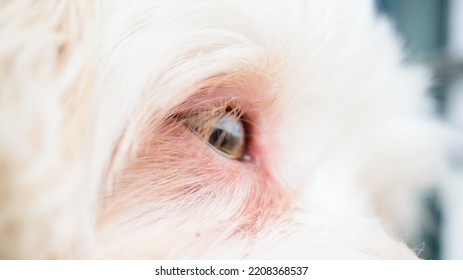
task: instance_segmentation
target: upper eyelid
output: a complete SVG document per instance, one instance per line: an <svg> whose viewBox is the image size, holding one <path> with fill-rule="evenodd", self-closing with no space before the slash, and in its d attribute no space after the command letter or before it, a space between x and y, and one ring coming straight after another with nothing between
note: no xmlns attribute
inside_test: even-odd
<svg viewBox="0 0 463 280"><path fill-rule="evenodd" d="M181 120L185 120L197 117L204 118L208 118L218 117L227 113L233 113L234 117L241 118L246 112L245 107L234 99L229 100L223 100L215 102L214 101L206 103L206 102L197 103L195 102L185 102L181 104L174 109L172 113L168 114L167 119Z"/></svg>
<svg viewBox="0 0 463 280"><path fill-rule="evenodd" d="M203 137L207 137L207 135L211 133L215 126L214 126L221 117L225 115L231 115L238 120L244 122L244 117L243 119L244 112L241 111L241 109L234 107L230 105L225 105L220 108L216 108L206 109L185 115L177 119L187 126L193 131Z"/></svg>

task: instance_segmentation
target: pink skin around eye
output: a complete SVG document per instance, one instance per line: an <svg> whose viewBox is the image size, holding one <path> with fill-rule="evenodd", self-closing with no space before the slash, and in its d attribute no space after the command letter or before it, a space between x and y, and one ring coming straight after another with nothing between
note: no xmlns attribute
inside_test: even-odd
<svg viewBox="0 0 463 280"><path fill-rule="evenodd" d="M184 125L175 120L166 121L160 124L146 139L136 158L131 161L115 183L115 187L120 190L112 200L114 204L101 217L101 222L116 216L127 207L134 207L134 202L150 201L154 206L160 197L169 197L169 201L177 207L182 207L178 199L191 201L204 200L204 195L225 203L235 197L240 197L239 207L229 219L232 223L238 225L237 231L255 233L273 219L279 216L288 206L288 194L274 178L272 170L271 152L278 148L273 142L271 126L276 127L273 119L271 98L265 97L267 93L261 82L251 88L233 87L233 79L227 85L210 88L205 87L182 104L180 109L184 112L199 110L213 104L222 104L230 101L243 109L248 133L246 159L242 161L229 159L218 153ZM126 199L116 199L125 196L130 196L130 202ZM211 202L206 200L202 204ZM198 198L199 193L203 196Z"/></svg>

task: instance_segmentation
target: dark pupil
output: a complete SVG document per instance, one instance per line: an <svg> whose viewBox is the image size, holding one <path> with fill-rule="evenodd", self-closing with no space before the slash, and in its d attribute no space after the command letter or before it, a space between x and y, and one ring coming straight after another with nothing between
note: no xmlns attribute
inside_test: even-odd
<svg viewBox="0 0 463 280"><path fill-rule="evenodd" d="M220 150L226 153L233 153L235 149L237 149L236 145L238 144L236 139L231 135L225 131L219 128L216 128L212 133L209 138L209 143L210 143L215 147Z"/></svg>
<svg viewBox="0 0 463 280"><path fill-rule="evenodd" d="M213 147L230 157L236 159L241 158L244 151L244 131L242 126L241 121L230 115L225 115L217 121L216 125L209 136L208 141Z"/></svg>

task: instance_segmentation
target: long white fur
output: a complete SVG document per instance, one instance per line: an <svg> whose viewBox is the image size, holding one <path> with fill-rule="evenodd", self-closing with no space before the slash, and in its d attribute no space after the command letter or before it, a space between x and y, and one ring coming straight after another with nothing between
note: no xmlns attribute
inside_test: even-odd
<svg viewBox="0 0 463 280"><path fill-rule="evenodd" d="M429 84L429 75L425 69L404 64L400 46L389 23L375 14L372 1L150 1L146 0L86 1L2 1L0 12L0 258L383 258L415 258L414 254L395 236L411 234L418 216L415 206L416 189L430 184L441 163L443 148L439 127L432 118L425 92ZM270 224L256 225L257 232L239 231L241 221L232 220L253 190L253 178L239 178L218 172L214 166L196 166L193 161L164 170L163 162L173 161L168 152L149 155L158 168L142 179L130 167L145 148L148 139L158 139L162 122L170 111L196 93L198 85L219 74L258 75L275 98L274 107L279 116L267 116L272 119L271 138L280 145L271 152L270 171L289 203ZM195 194L171 193L144 201L134 200L137 195L148 196L153 189L205 183L209 185ZM197 174L197 167L217 177L216 182ZM121 206L123 211L111 212Z"/></svg>

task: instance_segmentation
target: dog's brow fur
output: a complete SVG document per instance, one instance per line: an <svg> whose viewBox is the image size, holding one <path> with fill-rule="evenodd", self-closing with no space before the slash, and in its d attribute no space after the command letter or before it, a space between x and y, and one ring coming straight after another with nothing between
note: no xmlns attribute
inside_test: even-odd
<svg viewBox="0 0 463 280"><path fill-rule="evenodd" d="M374 12L373 1L352 1L348 4L333 0L279 1L177 1L140 0L0 1L0 168L0 258L358 258L416 258L415 254L394 236L414 233L419 217L415 194L436 180L448 138L430 112L430 102L424 94L430 82L425 67L407 65L389 23ZM230 110L246 127L246 160L232 160L217 152L200 137L210 134L215 118Z"/></svg>

